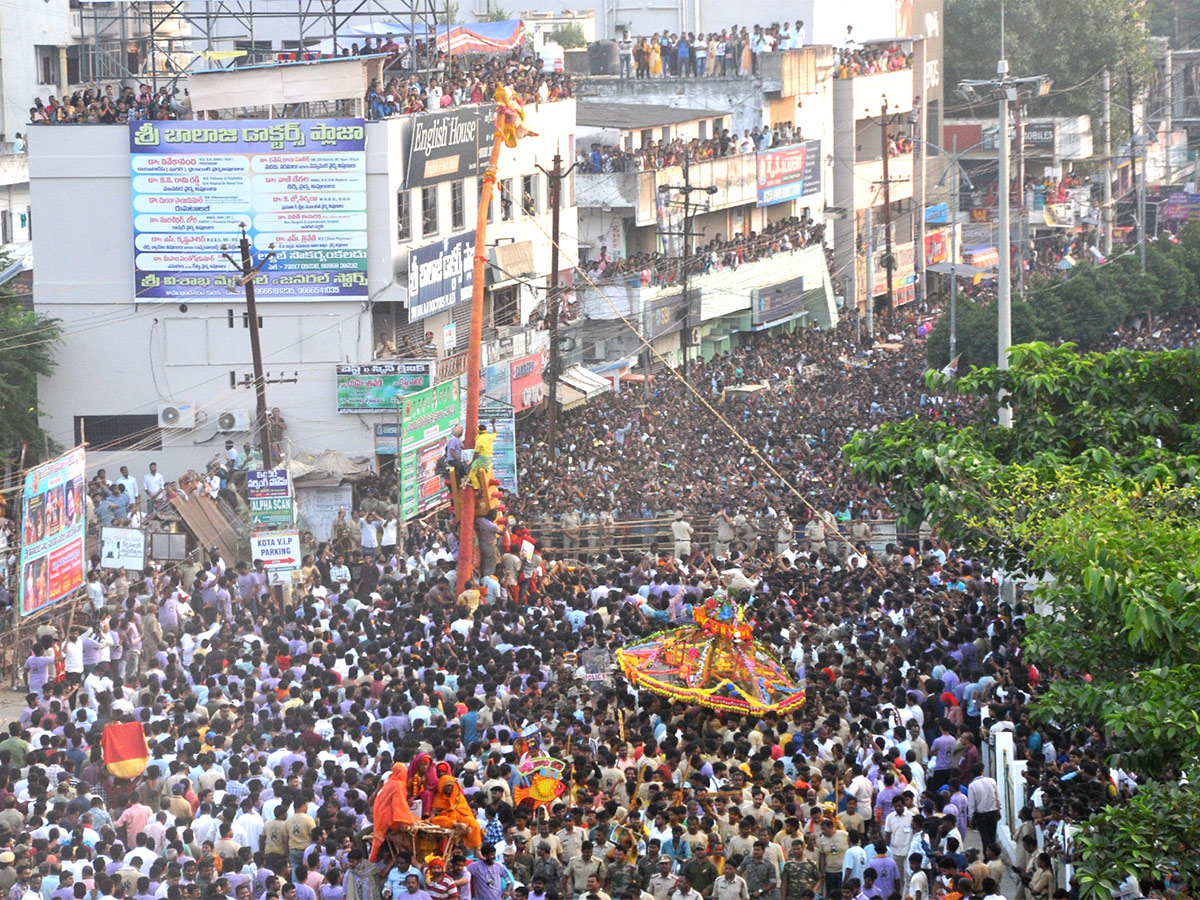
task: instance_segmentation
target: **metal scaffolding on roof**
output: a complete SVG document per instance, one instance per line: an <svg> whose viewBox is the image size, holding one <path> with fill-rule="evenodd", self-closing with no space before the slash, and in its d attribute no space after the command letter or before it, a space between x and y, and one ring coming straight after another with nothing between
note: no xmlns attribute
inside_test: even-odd
<svg viewBox="0 0 1200 900"><path fill-rule="evenodd" d="M127 2L78 2L79 19L78 82L101 81L146 82L156 89L164 79L171 82L191 71L275 62L289 54L339 55L372 36L387 36L392 25L399 39L412 34L416 54L402 53L398 65L405 71L425 72L437 67L436 30L439 12L448 13L448 0L143 0Z"/></svg>

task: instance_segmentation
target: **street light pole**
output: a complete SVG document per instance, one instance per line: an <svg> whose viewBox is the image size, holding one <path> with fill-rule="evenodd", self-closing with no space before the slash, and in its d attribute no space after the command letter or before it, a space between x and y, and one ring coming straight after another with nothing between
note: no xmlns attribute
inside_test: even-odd
<svg viewBox="0 0 1200 900"><path fill-rule="evenodd" d="M1103 109L1104 171L1103 208L1103 244L1102 248L1106 258L1112 254L1113 231L1112 160L1111 133L1111 84L1109 70L1105 67L1102 78L1102 87L1104 104Z"/></svg>
<svg viewBox="0 0 1200 900"><path fill-rule="evenodd" d="M1009 217L1010 193L1009 163L1010 149L1008 118L1009 87L1004 83L1008 77L1008 60L1000 59L997 66L997 77L1001 83L998 113L999 117L998 139L998 217L1000 262L998 276L998 368L1003 371L1009 369L1008 352L1012 342L1011 331L1011 239ZM1000 405L998 416L999 424L1006 428L1012 426L1012 409L1004 405L1006 392L1002 390L998 397Z"/></svg>
<svg viewBox="0 0 1200 900"><path fill-rule="evenodd" d="M956 302L958 290L957 285L957 264L959 253L957 236L958 230L958 215L960 204L959 194L961 177L958 158L958 138L956 133L952 138L952 158L955 171L951 191L951 231L951 251L950 322L949 359L952 363L957 353L957 337Z"/></svg>
<svg viewBox="0 0 1200 900"><path fill-rule="evenodd" d="M1009 74L1008 61L1002 57L997 63L997 78L991 81L964 81L960 86L960 92L973 101L978 95L976 88L983 87L999 93L998 127L998 227L999 263L997 312L998 316L997 365L1001 371L1009 368L1008 354L1011 346L1011 248L1010 205L1011 185L1009 173L1010 159L1010 145L1008 115L1008 102L1019 97L1019 89L1024 86L1036 86L1035 96L1044 96L1049 92L1050 80L1045 76L1014 78ZM998 422L1003 427L1012 427L1012 410L1004 405L1007 391L1001 390L997 398L999 403Z"/></svg>
<svg viewBox="0 0 1200 900"><path fill-rule="evenodd" d="M865 305L866 315L866 327L868 339L873 343L875 333L874 328L874 317L873 313L874 299L873 285L874 279L874 262L875 244L873 230L873 219L872 208L869 204L865 212L866 244L866 301Z"/></svg>

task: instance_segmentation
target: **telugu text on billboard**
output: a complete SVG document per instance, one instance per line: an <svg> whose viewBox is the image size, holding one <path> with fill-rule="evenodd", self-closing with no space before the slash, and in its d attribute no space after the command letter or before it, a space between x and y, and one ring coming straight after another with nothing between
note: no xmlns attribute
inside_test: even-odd
<svg viewBox="0 0 1200 900"><path fill-rule="evenodd" d="M382 412L395 412L399 398L427 389L431 386L434 363L429 360L415 360L406 362L353 365L340 365L336 367L337 408L339 413Z"/></svg>
<svg viewBox="0 0 1200 900"><path fill-rule="evenodd" d="M447 438L455 425L460 424L463 414L459 379L455 378L429 389L404 398L400 426L400 446L402 450Z"/></svg>
<svg viewBox="0 0 1200 900"><path fill-rule="evenodd" d="M474 281L474 259L475 231L470 231L409 252L408 273L408 316L411 323L471 300Z"/></svg>
<svg viewBox="0 0 1200 900"><path fill-rule="evenodd" d="M250 471L246 473L246 484L252 524L268 526L291 525L295 522L288 470L284 469Z"/></svg>
<svg viewBox="0 0 1200 900"><path fill-rule="evenodd" d="M20 615L29 616L61 600L83 585L85 569L85 514L84 497L85 455L83 449L77 449L28 471L24 479L21 554Z"/></svg>
<svg viewBox="0 0 1200 900"><path fill-rule="evenodd" d="M813 140L790 146L761 151L756 156L758 207L767 206L819 193L821 189L821 141Z"/></svg>
<svg viewBox="0 0 1200 900"><path fill-rule="evenodd" d="M230 293L241 294L240 274L223 254L231 249L234 257L244 224L255 263L273 251L255 282L256 300L311 300L367 296L367 253L365 127L362 119L292 120L288 122L242 119L235 122L159 121L130 123L136 298L229 301Z"/></svg>

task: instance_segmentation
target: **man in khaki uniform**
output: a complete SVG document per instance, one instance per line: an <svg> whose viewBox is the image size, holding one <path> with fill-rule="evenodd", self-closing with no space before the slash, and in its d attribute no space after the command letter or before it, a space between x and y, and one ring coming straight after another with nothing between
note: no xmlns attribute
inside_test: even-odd
<svg viewBox="0 0 1200 900"><path fill-rule="evenodd" d="M681 560L687 558L692 553L692 536L694 532L693 526L685 519L682 511L676 511L671 527L672 534L674 541L674 556Z"/></svg>

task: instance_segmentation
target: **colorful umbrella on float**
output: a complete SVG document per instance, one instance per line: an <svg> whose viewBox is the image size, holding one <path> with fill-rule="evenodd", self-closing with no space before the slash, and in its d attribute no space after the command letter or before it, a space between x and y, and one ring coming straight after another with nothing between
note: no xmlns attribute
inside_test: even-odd
<svg viewBox="0 0 1200 900"><path fill-rule="evenodd" d="M678 700L741 713L787 712L803 705L805 698L804 689L769 651L754 639L752 626L745 621L745 611L721 590L693 612L695 624L653 634L617 651L617 660L625 674L637 687Z"/></svg>

